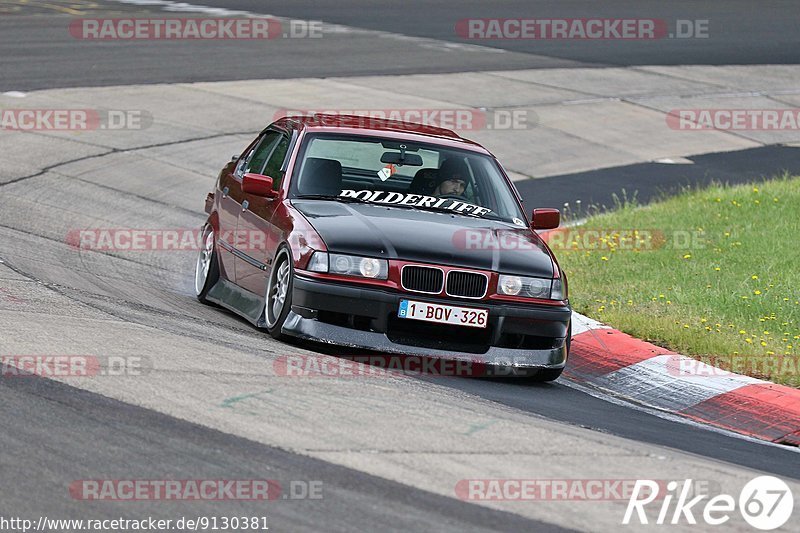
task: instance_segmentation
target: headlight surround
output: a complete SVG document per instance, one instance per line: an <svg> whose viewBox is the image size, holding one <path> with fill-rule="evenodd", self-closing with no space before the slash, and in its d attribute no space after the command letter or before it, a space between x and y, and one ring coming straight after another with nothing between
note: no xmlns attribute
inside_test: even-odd
<svg viewBox="0 0 800 533"><path fill-rule="evenodd" d="M372 279L380 279L384 280L388 278L388 261L385 259L380 259L323 252L317 251L312 256L307 267L309 271L360 277Z"/></svg>
<svg viewBox="0 0 800 533"><path fill-rule="evenodd" d="M567 296L564 287L563 280L559 278L560 279L554 279L552 284L551 299L554 300L566 300Z"/></svg>
<svg viewBox="0 0 800 533"><path fill-rule="evenodd" d="M541 299L564 300L565 298L562 280L558 279L552 279L504 275L500 274L498 281L498 286L497 293L501 295L516 296Z"/></svg>

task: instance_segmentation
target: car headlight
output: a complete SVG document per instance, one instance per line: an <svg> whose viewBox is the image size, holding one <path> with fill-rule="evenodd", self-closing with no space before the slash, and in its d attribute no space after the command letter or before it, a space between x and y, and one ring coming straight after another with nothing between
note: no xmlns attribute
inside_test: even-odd
<svg viewBox="0 0 800 533"><path fill-rule="evenodd" d="M379 259L323 252L316 251L312 256L307 267L310 271L362 277L376 279L388 279L388 261L384 259Z"/></svg>
<svg viewBox="0 0 800 533"><path fill-rule="evenodd" d="M499 275L497 294L513 296L518 296L543 299L561 300L565 300L562 279L553 279L526 277L507 275Z"/></svg>

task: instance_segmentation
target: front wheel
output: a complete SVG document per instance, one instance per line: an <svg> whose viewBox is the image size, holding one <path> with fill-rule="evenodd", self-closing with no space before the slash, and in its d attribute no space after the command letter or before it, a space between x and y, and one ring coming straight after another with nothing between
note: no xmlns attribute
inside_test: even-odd
<svg viewBox="0 0 800 533"><path fill-rule="evenodd" d="M209 224L203 228L202 239L202 245L196 262L195 283L195 290L197 299L201 302L207 304L211 303L206 298L209 291L217 282L219 278L219 272L218 259L215 247L215 235L213 227Z"/></svg>
<svg viewBox="0 0 800 533"><path fill-rule="evenodd" d="M293 268L290 253L285 247L277 253L267 285L265 300L264 316L267 329L271 336L276 339L282 339L285 335L281 334L281 329L286 320L291 307L293 280Z"/></svg>

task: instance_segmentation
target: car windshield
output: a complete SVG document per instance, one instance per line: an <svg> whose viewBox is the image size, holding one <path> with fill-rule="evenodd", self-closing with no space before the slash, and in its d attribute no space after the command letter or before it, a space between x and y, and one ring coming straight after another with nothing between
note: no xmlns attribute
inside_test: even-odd
<svg viewBox="0 0 800 533"><path fill-rule="evenodd" d="M301 160L295 171L297 178L293 179L292 196L296 198L336 199L380 204L403 208L442 211L461 215L501 220L518 225L524 225L524 217L510 188L493 157L478 153L429 144L415 143L392 139L326 134L316 134L307 137Z"/></svg>

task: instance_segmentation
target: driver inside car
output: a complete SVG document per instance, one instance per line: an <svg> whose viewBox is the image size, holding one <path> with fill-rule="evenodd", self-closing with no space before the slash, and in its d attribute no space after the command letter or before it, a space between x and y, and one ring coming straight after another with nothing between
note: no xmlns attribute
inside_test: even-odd
<svg viewBox="0 0 800 533"><path fill-rule="evenodd" d="M437 197L446 196L459 196L463 197L466 187L467 182L468 170L465 164L455 159L449 159L444 161L437 174L437 185L432 194Z"/></svg>

